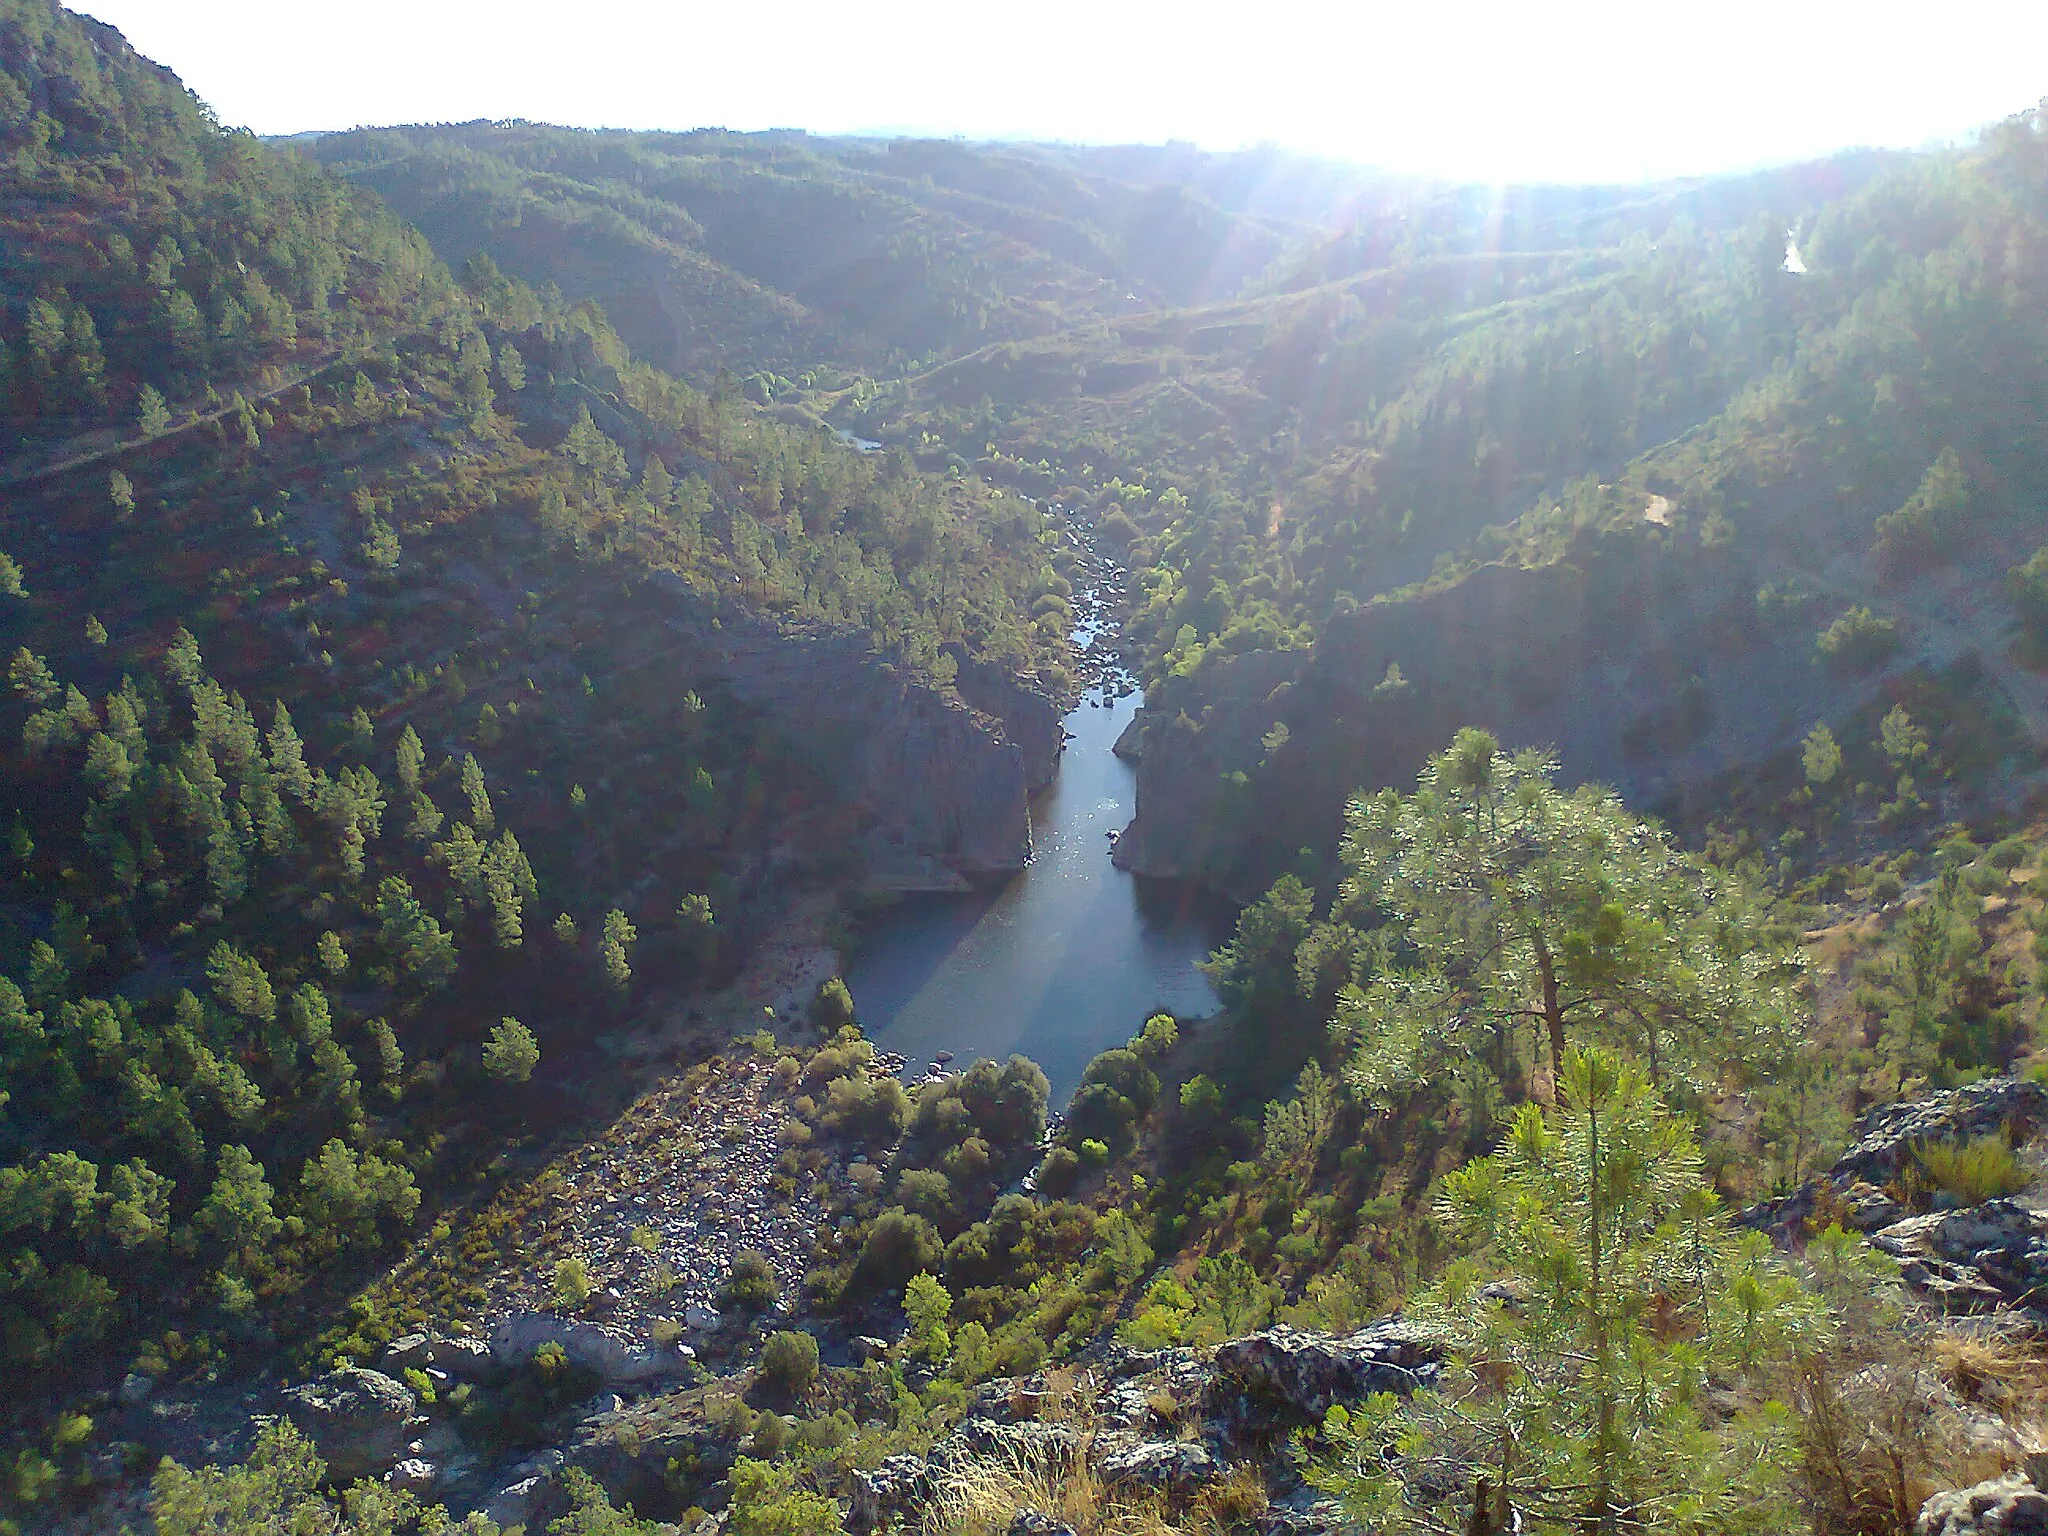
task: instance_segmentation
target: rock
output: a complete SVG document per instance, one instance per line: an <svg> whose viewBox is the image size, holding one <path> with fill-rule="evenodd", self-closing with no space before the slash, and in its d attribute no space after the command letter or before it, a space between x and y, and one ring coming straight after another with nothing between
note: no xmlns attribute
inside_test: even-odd
<svg viewBox="0 0 2048 1536"><path fill-rule="evenodd" d="M423 1369L432 1363L432 1337L425 1333L414 1333L397 1338L387 1345L383 1353L382 1363L385 1369L394 1374L405 1369Z"/></svg>
<svg viewBox="0 0 2048 1536"><path fill-rule="evenodd" d="M493 1361L502 1369L514 1370L530 1365L538 1348L551 1343L560 1346L571 1365L595 1372L609 1385L640 1385L683 1373L687 1363L674 1347L653 1346L637 1347L597 1324L567 1320L543 1314L523 1314L502 1320L491 1331L489 1348Z"/></svg>
<svg viewBox="0 0 2048 1536"><path fill-rule="evenodd" d="M1271 1508L1256 1518L1252 1526L1254 1536L1326 1536L1345 1529L1348 1523L1340 1506L1329 1500L1319 1500L1306 1508L1280 1506Z"/></svg>
<svg viewBox="0 0 2048 1536"><path fill-rule="evenodd" d="M1870 1110L1856 1124L1857 1141L1835 1164L1829 1175L1839 1187L1849 1182L1843 1175L1880 1185L1891 1181L1909 1161L1916 1144L1932 1141L1965 1141L2001 1130L2017 1143L2048 1122L2048 1088L2027 1078L2006 1076L1986 1079L1960 1088Z"/></svg>
<svg viewBox="0 0 2048 1536"><path fill-rule="evenodd" d="M2048 1124L2048 1087L2025 1078L2007 1076L1987 1079L1958 1088L1868 1110L1856 1124L1856 1140L1825 1175L1812 1179L1788 1196L1751 1207L1739 1220L1786 1243L1798 1237L1817 1210L1826 1209L1820 1195L1827 1190L1829 1204L1843 1206L1846 1223L1866 1232L1892 1226L1906 1213L1882 1192L1912 1160L1916 1145L1939 1141L1965 1141L1997 1132L2018 1143Z"/></svg>
<svg viewBox="0 0 2048 1536"><path fill-rule="evenodd" d="M1075 1536L1073 1529L1065 1523L1034 1509L1018 1510L1008 1527L1006 1536Z"/></svg>
<svg viewBox="0 0 2048 1536"><path fill-rule="evenodd" d="M515 1479L549 1476L564 1465L566 1455L559 1449L551 1447L537 1451L512 1467L510 1474Z"/></svg>
<svg viewBox="0 0 2048 1536"><path fill-rule="evenodd" d="M1204 1393L1206 1413L1238 1427L1280 1427L1282 1423L1319 1423L1333 1404L1354 1404L1379 1391L1406 1393L1435 1379L1441 1360L1440 1348L1396 1314L1345 1338L1279 1327L1224 1343L1215 1353L1213 1377Z"/></svg>
<svg viewBox="0 0 2048 1536"><path fill-rule="evenodd" d="M491 1372L491 1358L488 1344L480 1339L417 1333L396 1339L386 1347L382 1359L384 1369L394 1375L408 1368L429 1372L440 1371L457 1380L477 1381Z"/></svg>
<svg viewBox="0 0 2048 1536"><path fill-rule="evenodd" d="M1029 793L1050 779L1061 739L1056 701L1019 681L965 668L953 686L933 687L877 655L865 629L794 626L736 613L722 613L715 628L700 599L678 578L657 574L649 584L682 600L667 622L707 669L722 676L736 697L791 727L791 740L812 760L847 805L871 819L871 861L930 866L938 876L1016 871L1031 855Z"/></svg>
<svg viewBox="0 0 2048 1536"><path fill-rule="evenodd" d="M700 1304L691 1304L685 1308L683 1317L684 1325L692 1331L705 1332L715 1331L721 1326L723 1319L718 1311Z"/></svg>
<svg viewBox="0 0 2048 1536"><path fill-rule="evenodd" d="M857 1336L851 1341L850 1353L856 1364L863 1364L886 1359L890 1345L885 1340L871 1336Z"/></svg>
<svg viewBox="0 0 2048 1536"><path fill-rule="evenodd" d="M1028 1466L1073 1459L1081 1449L1081 1440L1071 1426L1027 1420L1007 1424L972 1418L961 1425L955 1434L932 1449L931 1459L935 1466L949 1466L973 1459L997 1459Z"/></svg>
<svg viewBox="0 0 2048 1536"><path fill-rule="evenodd" d="M502 1488L484 1504L483 1510L487 1518L502 1529L515 1525L527 1526L539 1509L546 1479L542 1476L529 1476Z"/></svg>
<svg viewBox="0 0 2048 1536"><path fill-rule="evenodd" d="M1098 1417L1110 1426L1127 1429L1145 1428L1153 1418L1150 1395L1144 1388L1127 1380L1116 1384L1098 1402Z"/></svg>
<svg viewBox="0 0 2048 1536"><path fill-rule="evenodd" d="M1914 1527L1915 1536L2048 1536L2048 1496L2019 1474L2011 1474L1964 1489L1935 1494L1924 1503Z"/></svg>
<svg viewBox="0 0 2048 1536"><path fill-rule="evenodd" d="M1096 1467L1103 1481L1112 1488L1141 1488L1176 1498L1187 1498L1213 1479L1220 1468L1204 1447L1188 1442L1145 1441L1104 1455Z"/></svg>
<svg viewBox="0 0 2048 1536"><path fill-rule="evenodd" d="M923 1457L899 1453L885 1458L873 1471L854 1470L846 1525L851 1532L864 1533L878 1530L893 1519L910 1511L930 1497L934 1486L934 1473Z"/></svg>
<svg viewBox="0 0 2048 1536"><path fill-rule="evenodd" d="M2010 1200L1998 1199L1963 1209L1904 1218L1871 1234L1871 1244L1902 1262L1902 1277L1952 1311L1978 1310L2002 1304L2028 1304L2044 1298L2044 1287L2048 1287L2048 1220Z"/></svg>
<svg viewBox="0 0 2048 1536"><path fill-rule="evenodd" d="M417 1402L409 1388L379 1372L352 1366L338 1369L315 1381L286 1391L282 1400L285 1416L311 1438L335 1482L346 1482L383 1471L407 1456Z"/></svg>
<svg viewBox="0 0 2048 1536"><path fill-rule="evenodd" d="M1859 1179L1839 1193L1845 1208L1845 1225L1854 1230L1867 1233L1892 1224L1908 1215L1907 1209L1879 1188Z"/></svg>
<svg viewBox="0 0 2048 1536"><path fill-rule="evenodd" d="M439 1470L433 1462L417 1457L411 1457L400 1461L387 1471L384 1479L386 1483L402 1491L425 1495L432 1490L439 1478Z"/></svg>
<svg viewBox="0 0 2048 1536"><path fill-rule="evenodd" d="M127 1406L134 1406L144 1401L156 1385L152 1377L131 1371L123 1379L118 1394L120 1402Z"/></svg>

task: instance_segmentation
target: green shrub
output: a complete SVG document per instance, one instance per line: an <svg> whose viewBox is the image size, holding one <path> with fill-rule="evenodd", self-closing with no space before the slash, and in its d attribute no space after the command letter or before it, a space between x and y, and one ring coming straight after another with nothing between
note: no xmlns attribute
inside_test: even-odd
<svg viewBox="0 0 2048 1536"><path fill-rule="evenodd" d="M553 1278L554 1297L559 1305L572 1308L582 1305L593 1291L593 1283L586 1264L581 1258L572 1256L561 1260L556 1266Z"/></svg>
<svg viewBox="0 0 2048 1536"><path fill-rule="evenodd" d="M935 1229L927 1219L895 1207L878 1216L865 1238L851 1279L854 1289L892 1292L900 1290L914 1274L938 1269L944 1250Z"/></svg>
<svg viewBox="0 0 2048 1536"><path fill-rule="evenodd" d="M758 1251L742 1250L735 1258L732 1269L719 1294L721 1303L725 1307L747 1313L758 1313L773 1305L779 1296L779 1284L769 1260Z"/></svg>
<svg viewBox="0 0 2048 1536"><path fill-rule="evenodd" d="M1930 1142L1915 1149L1919 1164L1933 1185L1966 1206L2016 1194L2032 1183L2031 1175L2001 1135L1995 1133L1964 1143Z"/></svg>
<svg viewBox="0 0 2048 1536"><path fill-rule="evenodd" d="M1060 1145L1048 1151L1037 1172L1036 1187L1046 1195L1057 1198L1071 1191L1079 1175L1080 1159L1072 1149Z"/></svg>
<svg viewBox="0 0 2048 1536"><path fill-rule="evenodd" d="M1837 671L1851 673L1867 670L1892 656L1899 648L1900 643L1896 621L1876 615L1868 607L1859 605L1851 608L1820 633L1816 641L1816 650L1821 660Z"/></svg>
<svg viewBox="0 0 2048 1536"><path fill-rule="evenodd" d="M819 1353L816 1341L808 1333L779 1331L769 1336L763 1345L759 1362L759 1373L763 1379L792 1397L800 1395L814 1383L818 1375Z"/></svg>

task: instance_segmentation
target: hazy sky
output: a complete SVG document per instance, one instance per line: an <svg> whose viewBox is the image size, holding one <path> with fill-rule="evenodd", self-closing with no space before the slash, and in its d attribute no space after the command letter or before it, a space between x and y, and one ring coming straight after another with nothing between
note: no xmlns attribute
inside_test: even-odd
<svg viewBox="0 0 2048 1536"><path fill-rule="evenodd" d="M72 0L177 72L230 122L270 134L371 124L515 117L586 126L681 128L708 125L1154 142L1176 137L1223 149L1267 140L1366 164L1484 179L1614 179L1712 171L1802 158L1852 144L1915 145L1955 136L2048 96L2048 4L2040 0L1688 0L1353 3L1247 0L1228 5L1077 0L876 0L832 6L808 0L380 0Z"/></svg>

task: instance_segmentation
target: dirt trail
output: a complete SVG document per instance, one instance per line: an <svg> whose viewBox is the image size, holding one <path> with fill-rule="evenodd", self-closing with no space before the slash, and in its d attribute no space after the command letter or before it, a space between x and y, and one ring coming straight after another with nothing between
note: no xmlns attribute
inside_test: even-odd
<svg viewBox="0 0 2048 1536"><path fill-rule="evenodd" d="M52 463L0 472L0 489L32 484L146 446L168 440L207 423L220 420L233 411L232 395L228 402L215 410L194 415L152 436L140 436L119 440L110 445L69 456ZM340 353L312 364L276 385L253 393L243 393L243 398L252 405L271 399L307 382L341 359Z"/></svg>

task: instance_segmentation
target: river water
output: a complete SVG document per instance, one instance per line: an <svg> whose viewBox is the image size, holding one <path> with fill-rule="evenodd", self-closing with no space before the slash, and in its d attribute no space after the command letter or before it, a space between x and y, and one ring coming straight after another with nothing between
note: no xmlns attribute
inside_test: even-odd
<svg viewBox="0 0 2048 1536"><path fill-rule="evenodd" d="M1003 883L965 895L909 896L864 923L846 977L864 1031L880 1048L906 1057L909 1076L919 1076L941 1052L952 1052L954 1070L980 1057L1028 1056L1046 1070L1056 1105L1065 1102L1092 1056L1133 1036L1150 1013L1164 1009L1186 1019L1214 1012L1218 997L1197 965L1229 935L1230 913L1184 887L1136 879L1111 864L1111 838L1131 820L1135 774L1111 749L1143 699L1115 658L1110 603L1119 573L1106 568L1075 600L1083 619L1074 636L1095 681L1064 721L1069 736L1057 778L1031 805L1034 857L1028 867Z"/></svg>

